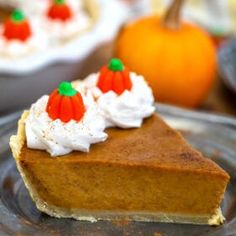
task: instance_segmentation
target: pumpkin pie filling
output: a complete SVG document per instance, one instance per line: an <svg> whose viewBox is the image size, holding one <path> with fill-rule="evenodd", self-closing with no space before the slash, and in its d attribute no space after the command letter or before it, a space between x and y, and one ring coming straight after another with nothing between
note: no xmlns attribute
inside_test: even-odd
<svg viewBox="0 0 236 236"><path fill-rule="evenodd" d="M125 129L112 127L105 130L108 136L107 140L91 145L89 152L74 151L59 157L52 157L48 152L27 147L25 128L25 121L30 114L26 110L19 122L17 135L13 136L10 143L17 166L28 190L38 209L52 216L59 217L69 217L81 220L125 220L175 222L216 225L223 223L224 219L219 208L230 176L214 162L204 157L187 143L179 133L171 128L156 114L144 119L141 127Z"/></svg>

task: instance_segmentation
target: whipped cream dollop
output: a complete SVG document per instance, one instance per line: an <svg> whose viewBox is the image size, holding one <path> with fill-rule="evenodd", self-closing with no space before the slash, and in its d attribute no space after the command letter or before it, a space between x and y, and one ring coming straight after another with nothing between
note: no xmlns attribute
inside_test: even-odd
<svg viewBox="0 0 236 236"><path fill-rule="evenodd" d="M67 22L63 22L60 20L51 20L45 17L42 21L42 27L44 27L45 32L51 32L48 36L51 41L57 43L61 41L62 40L67 40L72 38L78 34L80 32L87 29L90 26L91 22L90 18L82 11L78 11L73 15L72 19L68 20Z"/></svg>
<svg viewBox="0 0 236 236"><path fill-rule="evenodd" d="M51 154L51 156L59 156L64 155L76 150L84 152L88 152L91 144L105 141L107 139L107 135L104 131L105 127L105 123L104 120L98 112L97 107L90 98L83 98L86 111L83 117L79 122L72 120L64 124L60 119L53 120L49 117L46 111L47 101L48 103L49 96L45 95L39 99L36 103L32 105L27 118L25 122L25 126L27 143L28 148L45 150Z"/></svg>
<svg viewBox="0 0 236 236"><path fill-rule="evenodd" d="M30 21L31 29L32 31L32 35L25 41L24 42L19 40L10 40L6 39L3 35L3 26L0 26L0 54L12 59L13 58L17 58L20 56L26 55L32 53L34 53L38 51L45 50L48 46L48 42L49 44L48 38L45 37L45 34L43 30L39 27L39 23L38 20L40 19L35 18Z"/></svg>
<svg viewBox="0 0 236 236"><path fill-rule="evenodd" d="M49 40L53 43L59 43L62 41L71 39L84 30L86 30L91 24L91 18L84 9L84 6L82 1L72 0L68 0L67 3L70 8L71 8L72 14L72 18L64 22L64 21L54 19L54 20L51 19L46 16L46 12L43 14L45 15L41 17L41 26L45 31L46 32L51 32L48 34Z"/></svg>
<svg viewBox="0 0 236 236"><path fill-rule="evenodd" d="M143 77L132 72L131 71L130 76L132 83L132 88L130 91L126 90L120 95L117 95L115 92L111 91L104 93L96 86L98 81L99 73L90 75L83 81L77 84L75 84L75 88L83 88L83 93L87 94L88 98L92 95L97 104L100 113L104 118L106 123L106 127L117 127L126 128L139 127L142 125L143 119L152 115L155 110L154 103L154 98L151 89Z"/></svg>

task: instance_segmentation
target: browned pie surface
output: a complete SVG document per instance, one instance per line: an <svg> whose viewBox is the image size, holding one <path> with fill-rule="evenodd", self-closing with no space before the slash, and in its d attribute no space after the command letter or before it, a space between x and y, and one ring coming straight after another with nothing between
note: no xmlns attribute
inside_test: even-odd
<svg viewBox="0 0 236 236"><path fill-rule="evenodd" d="M109 137L107 141L92 146L89 153L75 152L66 156L54 158L44 151L32 150L24 146L20 158L20 163L31 180L41 198L50 204L60 207L99 210L157 211L184 214L213 214L219 206L229 179L228 174L213 162L205 158L201 154L190 147L178 133L167 126L158 116L154 115L150 118L146 119L142 127L137 129L108 129Z"/></svg>
<svg viewBox="0 0 236 236"><path fill-rule="evenodd" d="M21 159L31 162L49 162L53 161L54 164L62 162L65 163L65 162L108 163L120 164L130 166L149 166L153 168L157 167L192 170L197 171L195 170L210 172L214 172L225 177L228 175L217 165L213 162L207 159L202 157L202 155L187 144L180 134L166 125L156 114L150 118L145 120L142 128L132 129L109 129L107 132L109 137L105 142L92 145L89 153L78 152L74 152L70 154L56 158L45 152L31 149L23 148Z"/></svg>

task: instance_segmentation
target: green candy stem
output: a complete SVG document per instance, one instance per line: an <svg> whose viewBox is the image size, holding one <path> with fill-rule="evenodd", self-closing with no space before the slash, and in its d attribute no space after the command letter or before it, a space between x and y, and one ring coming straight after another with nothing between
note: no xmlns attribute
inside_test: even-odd
<svg viewBox="0 0 236 236"><path fill-rule="evenodd" d="M17 9L17 10L14 11L11 16L11 19L16 22L22 22L25 18L25 17L22 11Z"/></svg>
<svg viewBox="0 0 236 236"><path fill-rule="evenodd" d="M109 63L108 68L113 71L123 71L124 67L124 66L120 59L114 58L112 59L111 59Z"/></svg>
<svg viewBox="0 0 236 236"><path fill-rule="evenodd" d="M72 86L70 82L61 82L58 88L58 91L60 95L67 96L73 96L77 94L77 90L75 90Z"/></svg>
<svg viewBox="0 0 236 236"><path fill-rule="evenodd" d="M58 5L66 3L65 2L65 0L55 0L55 4L59 4Z"/></svg>

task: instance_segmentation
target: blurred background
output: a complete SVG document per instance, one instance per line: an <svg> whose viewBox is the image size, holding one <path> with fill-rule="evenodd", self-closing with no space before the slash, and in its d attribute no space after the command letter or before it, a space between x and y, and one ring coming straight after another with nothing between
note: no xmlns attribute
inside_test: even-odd
<svg viewBox="0 0 236 236"><path fill-rule="evenodd" d="M236 0L75 0L0 0L0 115L4 115L27 107L41 95L49 93L63 80L71 81L84 78L91 73L97 71L113 57L118 57L132 70L144 75L153 89L156 101L196 110L201 110L236 116Z"/></svg>

